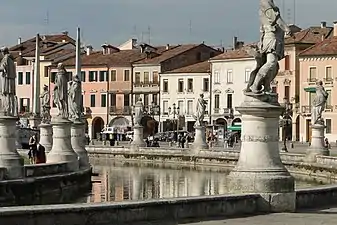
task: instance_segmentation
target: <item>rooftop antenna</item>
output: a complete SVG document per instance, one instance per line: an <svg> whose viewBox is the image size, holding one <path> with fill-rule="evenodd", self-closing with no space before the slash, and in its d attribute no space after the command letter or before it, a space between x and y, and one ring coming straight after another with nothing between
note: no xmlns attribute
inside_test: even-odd
<svg viewBox="0 0 337 225"><path fill-rule="evenodd" d="M293 22L295 26L296 20L296 2L297 1L293 0Z"/></svg>
<svg viewBox="0 0 337 225"><path fill-rule="evenodd" d="M152 43L151 42L151 28L152 27L148 26L148 44Z"/></svg>
<svg viewBox="0 0 337 225"><path fill-rule="evenodd" d="M189 33L190 39L192 39L192 20L190 20L189 23ZM190 40L190 41L191 41L192 40Z"/></svg>
<svg viewBox="0 0 337 225"><path fill-rule="evenodd" d="M282 0L282 18L285 18L285 0Z"/></svg>
<svg viewBox="0 0 337 225"><path fill-rule="evenodd" d="M289 7L287 10L287 23L290 24L291 22L291 10Z"/></svg>
<svg viewBox="0 0 337 225"><path fill-rule="evenodd" d="M44 20L46 27L46 32L48 35L49 31L49 28L48 30L49 26L49 10L47 10L45 19Z"/></svg>
<svg viewBox="0 0 337 225"><path fill-rule="evenodd" d="M137 35L137 27L135 24L133 27L133 33L132 34L133 38L138 38Z"/></svg>
<svg viewBox="0 0 337 225"><path fill-rule="evenodd" d="M142 30L141 35L141 42L144 42L144 32Z"/></svg>

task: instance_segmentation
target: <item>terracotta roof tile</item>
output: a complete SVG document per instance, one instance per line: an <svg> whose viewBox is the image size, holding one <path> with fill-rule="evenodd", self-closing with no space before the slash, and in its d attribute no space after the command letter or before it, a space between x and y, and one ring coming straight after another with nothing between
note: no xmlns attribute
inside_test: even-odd
<svg viewBox="0 0 337 225"><path fill-rule="evenodd" d="M324 36L324 38L327 38L331 36L333 29L332 27L324 27L326 28L318 27L311 27L304 30L298 32L294 34L294 38L289 37L285 39L285 44L294 44L298 43L307 44L315 44L321 41L322 41L322 36Z"/></svg>
<svg viewBox="0 0 337 225"><path fill-rule="evenodd" d="M303 51L298 55L301 56L318 56L333 55L337 55L337 37L335 36L334 36L318 43Z"/></svg>
<svg viewBox="0 0 337 225"><path fill-rule="evenodd" d="M164 61L169 59L184 52L192 49L200 45L201 44L189 44L185 45L179 45L171 47L167 50L162 51L160 55L156 57L152 58L147 58L136 62L135 64L159 64Z"/></svg>
<svg viewBox="0 0 337 225"><path fill-rule="evenodd" d="M253 58L253 56L252 56L246 52L245 47L242 47L242 48L235 50L228 50L221 54L210 59L211 60L221 60L238 59L249 58Z"/></svg>
<svg viewBox="0 0 337 225"><path fill-rule="evenodd" d="M210 63L208 61L205 61L198 63L184 67L180 68L170 71L166 71L165 74L176 73L209 73L210 71Z"/></svg>

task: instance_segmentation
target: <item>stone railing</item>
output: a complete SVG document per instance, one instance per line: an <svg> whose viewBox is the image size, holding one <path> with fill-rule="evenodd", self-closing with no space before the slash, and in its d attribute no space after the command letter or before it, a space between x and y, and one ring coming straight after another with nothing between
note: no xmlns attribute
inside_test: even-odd
<svg viewBox="0 0 337 225"><path fill-rule="evenodd" d="M24 168L24 176L27 177L47 176L49 175L66 173L68 171L67 168L67 163L55 163L51 164L41 164L25 165Z"/></svg>

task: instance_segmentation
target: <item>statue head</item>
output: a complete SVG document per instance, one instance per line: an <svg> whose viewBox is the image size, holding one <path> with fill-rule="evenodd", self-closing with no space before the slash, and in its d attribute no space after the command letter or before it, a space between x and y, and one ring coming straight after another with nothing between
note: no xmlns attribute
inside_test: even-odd
<svg viewBox="0 0 337 225"><path fill-rule="evenodd" d="M137 101L140 102L142 102L142 98L140 96Z"/></svg>
<svg viewBox="0 0 337 225"><path fill-rule="evenodd" d="M0 51L3 55L9 54L9 50L8 47L5 46L1 48Z"/></svg>
<svg viewBox="0 0 337 225"><path fill-rule="evenodd" d="M204 98L204 94L202 92L200 95L201 98Z"/></svg>
<svg viewBox="0 0 337 225"><path fill-rule="evenodd" d="M43 89L44 91L48 91L48 86L46 85L44 85Z"/></svg>
<svg viewBox="0 0 337 225"><path fill-rule="evenodd" d="M57 68L59 70L65 70L63 63L58 63Z"/></svg>
<svg viewBox="0 0 337 225"><path fill-rule="evenodd" d="M73 81L78 82L80 82L79 76L78 75L74 75L73 77Z"/></svg>
<svg viewBox="0 0 337 225"><path fill-rule="evenodd" d="M320 79L320 81L318 81L317 80L316 85L321 86L323 85L323 83Z"/></svg>

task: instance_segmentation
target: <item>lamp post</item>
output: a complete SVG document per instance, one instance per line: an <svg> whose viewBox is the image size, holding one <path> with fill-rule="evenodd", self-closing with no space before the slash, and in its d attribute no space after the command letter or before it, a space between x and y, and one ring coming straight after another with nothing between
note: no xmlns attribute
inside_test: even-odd
<svg viewBox="0 0 337 225"><path fill-rule="evenodd" d="M290 117L292 112L291 105L289 102L290 101L286 98L284 98L284 103L285 109L282 116L283 117L282 120L283 138L283 146L281 150L285 152L288 152L287 145L286 128L287 130L289 123L288 125L289 120L292 121L288 118Z"/></svg>
<svg viewBox="0 0 337 225"><path fill-rule="evenodd" d="M177 121L176 125L177 125L176 129L177 129L176 141L178 142L178 138L179 126L179 116L180 110L178 106L177 108L175 102L173 105L173 108L169 107L168 109L169 115L173 115L173 120L174 122L176 118L175 117L177 114Z"/></svg>

